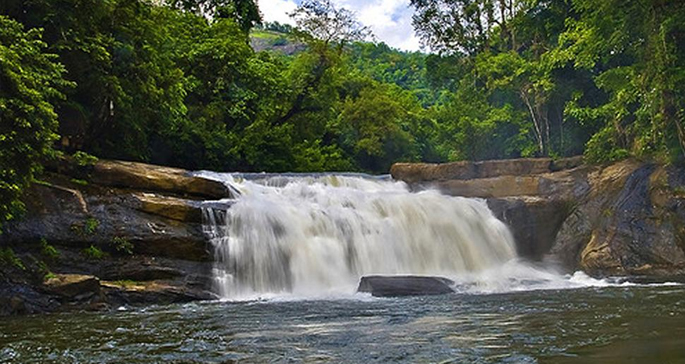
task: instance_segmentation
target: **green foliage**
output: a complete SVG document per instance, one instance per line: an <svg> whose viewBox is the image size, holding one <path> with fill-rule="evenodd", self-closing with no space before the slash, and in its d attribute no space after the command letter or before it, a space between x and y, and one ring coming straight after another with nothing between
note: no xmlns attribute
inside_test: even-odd
<svg viewBox="0 0 685 364"><path fill-rule="evenodd" d="M85 222L83 227L83 231L86 235L90 235L94 234L96 230L100 223L97 219L93 218L88 218Z"/></svg>
<svg viewBox="0 0 685 364"><path fill-rule="evenodd" d="M83 186L87 186L88 184L88 182L84 180L80 179L73 178L69 180L72 181L70 182Z"/></svg>
<svg viewBox="0 0 685 364"><path fill-rule="evenodd" d="M132 256L134 247L133 243L132 243L126 239L121 237L115 237L112 241L112 245L115 249L117 252L124 253Z"/></svg>
<svg viewBox="0 0 685 364"><path fill-rule="evenodd" d="M76 151L72 156L77 165L82 166L90 166L95 164L98 160L98 158L85 152L81 151Z"/></svg>
<svg viewBox="0 0 685 364"><path fill-rule="evenodd" d="M90 247L86 248L81 251L81 254L88 259L93 260L99 260L103 259L108 256L107 255L107 254L97 247L96 247L92 245Z"/></svg>
<svg viewBox="0 0 685 364"><path fill-rule="evenodd" d="M53 246L49 244L45 238L41 238L40 242L41 254L45 257L49 259L54 260L58 259L60 255L60 252Z"/></svg>
<svg viewBox="0 0 685 364"><path fill-rule="evenodd" d="M46 52L46 45L41 39L41 32L36 29L25 31L22 25L0 14L0 167L0 224L13 218L24 207L19 199L23 191L34 177L41 169L41 161L52 154L51 144L57 139L57 117L52 103L64 97L60 91L70 85L62 79L64 68L55 61L55 56Z"/></svg>
<svg viewBox="0 0 685 364"><path fill-rule="evenodd" d="M70 230L74 233L81 236L86 236L93 235L96 231L100 223L97 219L91 217L84 220L81 224L80 222L74 223L70 226Z"/></svg>
<svg viewBox="0 0 685 364"><path fill-rule="evenodd" d="M600 162L635 155L667 161L683 160L685 153L685 6L682 2L561 0L412 0L418 35L436 54L406 53L381 44L362 42L369 34L350 12L325 1L303 1L293 15L298 27L275 24L261 25L255 0L173 0L153 3L136 0L8 0L0 3L0 119L0 161L4 167L0 184L0 222L11 218L20 208L19 195L40 168L40 159L50 154L59 125L60 145L82 165L94 164L96 157L146 161L188 168L227 171L303 171L346 170L385 173L393 162L576 155L584 152L589 161ZM288 56L274 51L255 52L250 46L250 36L264 44L296 53ZM94 234L97 222L72 227L77 234Z"/></svg>
<svg viewBox="0 0 685 364"><path fill-rule="evenodd" d="M12 249L8 247L9 248L0 248L0 262L14 267L22 270L26 270L25 266L21 259L17 257Z"/></svg>

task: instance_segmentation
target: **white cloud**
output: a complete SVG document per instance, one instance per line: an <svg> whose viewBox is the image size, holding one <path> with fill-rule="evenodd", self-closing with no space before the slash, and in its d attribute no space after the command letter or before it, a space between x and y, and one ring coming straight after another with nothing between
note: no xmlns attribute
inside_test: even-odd
<svg viewBox="0 0 685 364"><path fill-rule="evenodd" d="M278 22L284 24L294 24L288 13L292 12L298 5L292 0L258 0L258 5L263 17L263 21L274 22Z"/></svg>
<svg viewBox="0 0 685 364"><path fill-rule="evenodd" d="M337 5L346 7L356 13L360 22L370 27L379 41L382 41L391 46L404 50L414 51L419 49L419 41L414 34L413 28L411 23L412 19L413 10L409 5L409 0L333 0Z"/></svg>
<svg viewBox="0 0 685 364"><path fill-rule="evenodd" d="M332 0L334 5L344 7L355 12L360 22L366 26L370 27L377 40L399 49L411 51L419 50L419 39L415 36L411 22L413 10L409 5L409 0ZM281 23L293 23L287 14L295 9L297 5L295 0L257 0L265 21L277 21Z"/></svg>

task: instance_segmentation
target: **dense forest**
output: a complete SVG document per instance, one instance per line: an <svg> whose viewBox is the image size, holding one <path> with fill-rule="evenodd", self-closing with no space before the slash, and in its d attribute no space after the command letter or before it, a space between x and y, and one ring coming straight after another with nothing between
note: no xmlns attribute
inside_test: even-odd
<svg viewBox="0 0 685 364"><path fill-rule="evenodd" d="M685 4L678 0L411 0L416 31L426 47L424 53L405 53L373 41L372 35L350 12L325 0L305 0L292 15L296 25L263 24L254 0L2 0L0 10L0 221L9 219L21 207L18 198L46 159L62 153L141 161L187 168L223 171L361 171L384 174L393 162L475 160L519 157L584 155L592 163L634 156L672 163L685 158ZM266 39L267 47L255 52L255 39ZM287 44L289 53L277 50Z"/></svg>

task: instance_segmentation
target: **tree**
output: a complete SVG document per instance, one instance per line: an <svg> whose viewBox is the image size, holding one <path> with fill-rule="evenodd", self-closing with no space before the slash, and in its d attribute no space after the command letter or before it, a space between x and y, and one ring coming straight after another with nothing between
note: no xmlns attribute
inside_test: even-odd
<svg viewBox="0 0 685 364"><path fill-rule="evenodd" d="M417 159L418 153L414 137L410 131L415 121L412 112L411 107L418 104L416 99L405 99L409 102L402 103L402 91L396 87L392 87L364 77L360 77L353 81L347 81L358 85L347 85L359 89L351 91L343 102L336 126L341 133L342 145L349 150L357 165L363 170L378 173L387 172L394 161L411 161Z"/></svg>
<svg viewBox="0 0 685 364"><path fill-rule="evenodd" d="M354 13L344 8L337 8L332 4L330 0L304 0L290 15L295 21L298 29L301 35L310 42L314 40L322 42L325 46L337 46L340 52L343 46L351 42L364 40L371 35L370 29L358 22Z"/></svg>
<svg viewBox="0 0 685 364"><path fill-rule="evenodd" d="M71 85L62 78L64 67L55 61L57 56L45 52L46 44L42 41L39 29L24 31L22 25L0 14L0 166L0 225L7 220L12 219L22 206L19 198L24 190L40 170L42 161L53 153L52 144L57 138L57 117L52 102L63 98L63 90Z"/></svg>
<svg viewBox="0 0 685 364"><path fill-rule="evenodd" d="M251 29L261 23L261 15L257 3L253 0L166 0L170 6L197 14L212 19L228 18L234 20L239 26L243 33L247 35Z"/></svg>
<svg viewBox="0 0 685 364"><path fill-rule="evenodd" d="M417 9L413 19L413 24L424 45L441 54L448 54L459 53L472 56L489 49L493 43L492 34L497 32L502 48L516 50L519 46L516 34L516 28L511 24L515 17L530 8L535 1L523 0L410 0L411 5Z"/></svg>
<svg viewBox="0 0 685 364"><path fill-rule="evenodd" d="M567 29L561 37L559 50L553 55L557 61L571 63L576 69L587 70L593 73L596 86L605 93L605 100L599 103L578 94L567 108L567 113L581 122L600 125L599 130L588 143L586 154L593 161L611 160L630 155L654 157L664 160L682 160L685 155L685 55L685 3L678 1L663 1L641 0L628 2L616 0L604 1L600 3L584 0L574 0L573 5L579 15L578 19L569 22Z"/></svg>

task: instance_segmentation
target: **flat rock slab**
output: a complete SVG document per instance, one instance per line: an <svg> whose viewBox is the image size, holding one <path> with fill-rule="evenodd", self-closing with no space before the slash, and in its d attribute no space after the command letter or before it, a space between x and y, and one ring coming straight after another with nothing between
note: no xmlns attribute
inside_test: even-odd
<svg viewBox="0 0 685 364"><path fill-rule="evenodd" d="M375 275L371 276L365 276L361 278L357 291L360 292L370 293L375 297L390 297L407 296L430 295L437 295L453 293L455 291L451 288L455 283L447 278L431 276L388 276Z"/></svg>
<svg viewBox="0 0 685 364"><path fill-rule="evenodd" d="M45 288L48 292L69 298L76 298L80 296L91 296L100 292L100 283L97 277L88 275L70 274L57 274L53 277L48 279L44 284Z"/></svg>

